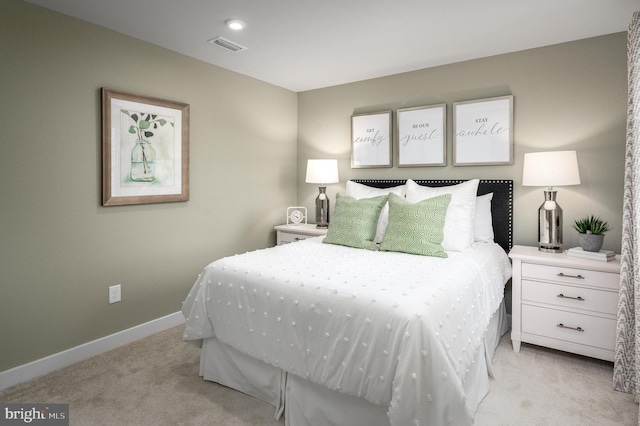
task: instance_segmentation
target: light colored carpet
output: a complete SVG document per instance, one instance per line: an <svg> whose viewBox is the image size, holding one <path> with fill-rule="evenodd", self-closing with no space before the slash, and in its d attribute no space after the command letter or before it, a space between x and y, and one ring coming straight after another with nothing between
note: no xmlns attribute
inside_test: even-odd
<svg viewBox="0 0 640 426"><path fill-rule="evenodd" d="M638 425L638 407L632 395L614 391L612 383L613 369L612 363L531 345L523 344L519 353L513 353L509 331L501 340L493 359L495 379L491 383L490 392L481 403L475 416L475 426L540 426L544 425L583 426Z"/></svg>
<svg viewBox="0 0 640 426"><path fill-rule="evenodd" d="M203 381L198 375L199 349L181 341L182 325L157 334L23 384L12 387L0 393L0 402L39 403L70 403L70 425L134 425L138 426L153 425L270 425L281 426L285 422L274 420L274 409L268 405L242 394L214 383ZM519 354L513 353L507 333L502 339L494 359L496 379L492 381L490 393L481 404L476 415L475 426L580 425L635 425L638 421L638 406L630 395L612 391L612 364L524 344Z"/></svg>

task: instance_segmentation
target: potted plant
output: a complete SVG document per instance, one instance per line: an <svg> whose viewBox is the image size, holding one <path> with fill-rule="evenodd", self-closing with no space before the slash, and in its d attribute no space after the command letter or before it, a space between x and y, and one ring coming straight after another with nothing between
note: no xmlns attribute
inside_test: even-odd
<svg viewBox="0 0 640 426"><path fill-rule="evenodd" d="M596 216L593 215L574 221L573 227L579 234L579 242L584 251L597 252L602 248L605 233L611 229L610 225L607 222Z"/></svg>

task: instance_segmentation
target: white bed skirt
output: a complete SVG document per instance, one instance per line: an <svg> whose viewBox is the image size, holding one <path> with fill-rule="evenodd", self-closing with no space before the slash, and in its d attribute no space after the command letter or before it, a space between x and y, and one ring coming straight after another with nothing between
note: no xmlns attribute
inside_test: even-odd
<svg viewBox="0 0 640 426"><path fill-rule="evenodd" d="M204 379L218 383L244 393L272 405L275 410L275 418L279 419L284 412L286 426L322 426L326 425L375 426L390 426L387 415L388 405L376 405L362 398L343 394L313 383L244 354L214 338L203 340L200 364L200 374ZM492 318L484 339L484 350L479 350L464 383L467 406L471 412L475 412L478 406L489 390L489 379L492 374L491 360L501 337L508 329L505 306L503 302Z"/></svg>

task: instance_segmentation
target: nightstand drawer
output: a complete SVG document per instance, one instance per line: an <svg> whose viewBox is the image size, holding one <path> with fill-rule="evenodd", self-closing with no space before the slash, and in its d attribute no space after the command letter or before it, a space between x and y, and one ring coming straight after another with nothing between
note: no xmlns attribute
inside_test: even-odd
<svg viewBox="0 0 640 426"><path fill-rule="evenodd" d="M522 266L522 277L538 280L552 281L580 285L590 285L602 287L618 291L619 285L619 274L599 271L595 271L557 266L523 263Z"/></svg>
<svg viewBox="0 0 640 426"><path fill-rule="evenodd" d="M319 228L314 224L300 224L298 225L278 225L274 227L277 232L277 245L285 244L303 240L314 237L327 235L328 228Z"/></svg>
<svg viewBox="0 0 640 426"><path fill-rule="evenodd" d="M305 239L315 237L312 235L308 235L291 233L287 233L283 232L280 236L280 242L281 244L294 242L303 240Z"/></svg>
<svg viewBox="0 0 640 426"><path fill-rule="evenodd" d="M600 290L588 288L557 284L533 281L522 280L522 299L535 302L597 312L613 315L617 314L618 296L618 292Z"/></svg>
<svg viewBox="0 0 640 426"><path fill-rule="evenodd" d="M541 336L609 350L613 350L615 346L615 340L616 320L600 317L579 314L553 309L532 306L522 304L522 332Z"/></svg>

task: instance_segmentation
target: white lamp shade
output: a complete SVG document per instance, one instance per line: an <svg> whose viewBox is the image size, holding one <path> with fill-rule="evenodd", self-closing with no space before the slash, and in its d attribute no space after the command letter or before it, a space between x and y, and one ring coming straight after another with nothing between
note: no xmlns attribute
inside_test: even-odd
<svg viewBox="0 0 640 426"><path fill-rule="evenodd" d="M326 184L339 182L337 160L333 159L309 159L307 163L306 176L306 183Z"/></svg>
<svg viewBox="0 0 640 426"><path fill-rule="evenodd" d="M544 152L528 153L524 155L524 160L522 186L545 186L549 187L558 186L575 185L580 184L580 178L576 151L557 151L553 152Z"/></svg>

